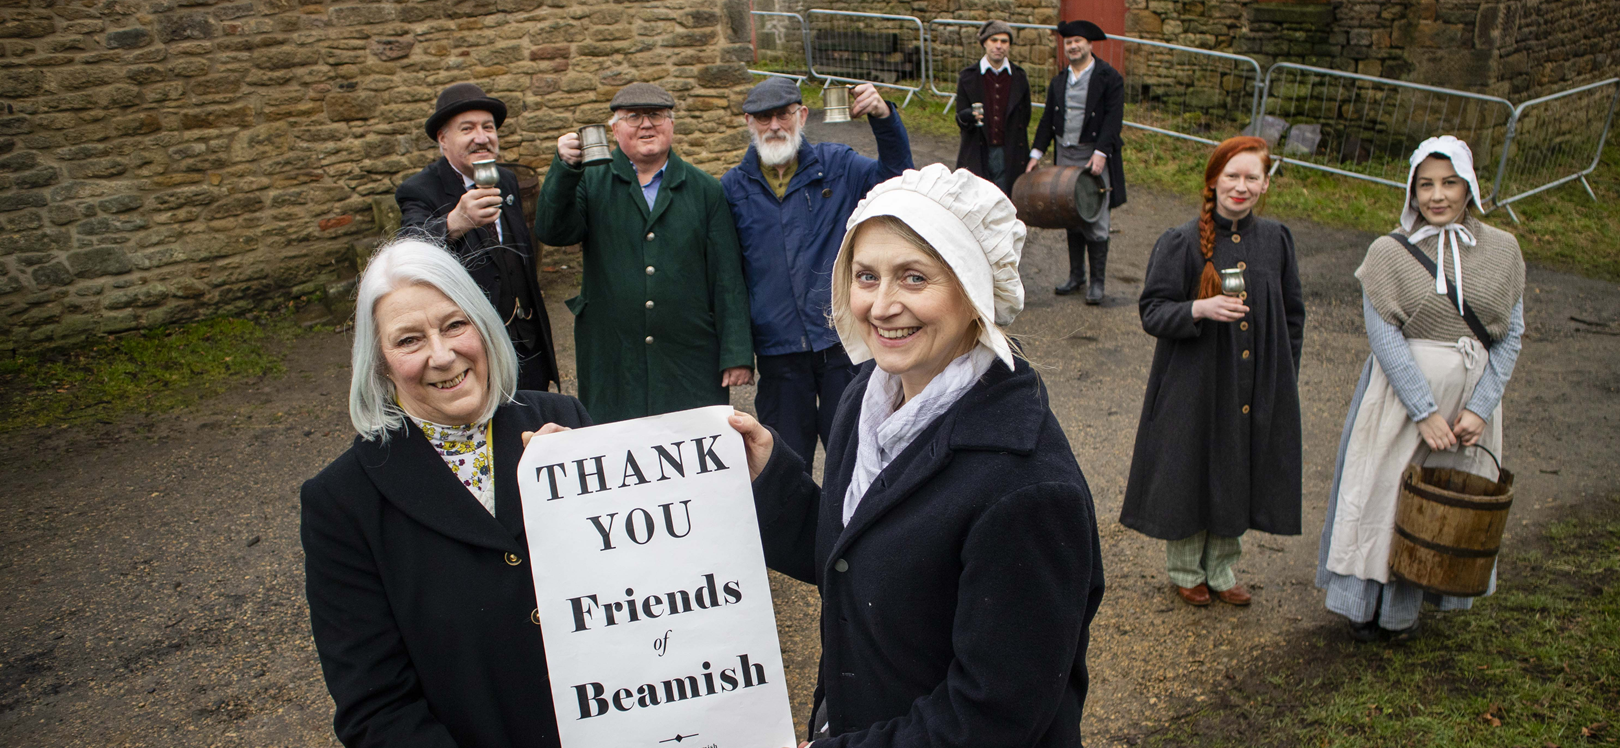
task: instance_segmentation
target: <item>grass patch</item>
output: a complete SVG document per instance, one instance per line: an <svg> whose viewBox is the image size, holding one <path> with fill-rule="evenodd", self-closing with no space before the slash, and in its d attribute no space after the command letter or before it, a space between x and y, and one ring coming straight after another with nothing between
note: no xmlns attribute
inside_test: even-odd
<svg viewBox="0 0 1620 748"><path fill-rule="evenodd" d="M1517 235L1526 261L1603 280L1620 281L1620 245L1612 238L1620 233L1620 149L1611 144L1603 153L1597 170L1587 178L1599 200L1595 203L1578 182L1572 182L1512 204L1522 223L1517 224L1500 208L1486 217L1487 222ZM1281 220L1308 220L1321 225L1385 234L1397 225L1403 192L1392 187L1289 164L1278 173L1267 196L1263 214ZM1126 127L1124 132L1126 177L1129 184L1196 197L1202 187L1202 172L1211 146ZM903 111L906 127L913 133L955 139L960 135L951 113L944 112L946 101L929 93L919 93ZM806 105L821 108L820 86L804 85ZM881 89L884 96L898 104L905 95ZM1042 110L1035 109L1030 124L1031 140Z"/></svg>
<svg viewBox="0 0 1620 748"><path fill-rule="evenodd" d="M1494 596L1478 600L1472 611L1425 615L1419 636L1406 646L1354 645L1346 641L1302 645L1314 651L1291 670L1248 677L1222 695L1222 705L1196 713L1143 741L1142 745L1384 747L1479 747L1612 745L1620 742L1620 583L1620 497L1546 528L1539 549L1504 560L1502 586Z"/></svg>
<svg viewBox="0 0 1620 748"><path fill-rule="evenodd" d="M35 427L75 424L132 413L161 413L192 404L241 380L283 373L284 367L280 350L301 331L289 313L235 318L214 318L171 328L158 328L127 337L105 339L98 343L52 355L22 354L0 363L0 379L7 383L0 390L0 432Z"/></svg>

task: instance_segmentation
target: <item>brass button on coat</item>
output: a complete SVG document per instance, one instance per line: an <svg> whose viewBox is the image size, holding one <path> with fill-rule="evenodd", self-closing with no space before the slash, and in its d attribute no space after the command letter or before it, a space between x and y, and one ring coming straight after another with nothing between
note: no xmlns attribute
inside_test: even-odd
<svg viewBox="0 0 1620 748"><path fill-rule="evenodd" d="M1232 238L1232 243L1241 243L1241 235L1233 233Z"/></svg>
<svg viewBox="0 0 1620 748"><path fill-rule="evenodd" d="M839 572L846 572L850 566L845 559L838 559L834 565L834 569Z"/></svg>
<svg viewBox="0 0 1620 748"><path fill-rule="evenodd" d="M504 557L506 563L511 566L519 566L522 562L522 558L513 553L507 552Z"/></svg>
<svg viewBox="0 0 1620 748"><path fill-rule="evenodd" d="M650 276L656 272L654 267L649 265L645 268L645 273Z"/></svg>
<svg viewBox="0 0 1620 748"><path fill-rule="evenodd" d="M1245 291L1239 294L1240 301L1241 300L1246 300L1247 296L1247 292Z"/></svg>
<svg viewBox="0 0 1620 748"><path fill-rule="evenodd" d="M1250 406L1245 404L1242 408L1242 413L1247 414L1250 412Z"/></svg>
<svg viewBox="0 0 1620 748"><path fill-rule="evenodd" d="M655 239L655 232L648 232L646 235L646 240L651 241Z"/></svg>
<svg viewBox="0 0 1620 748"><path fill-rule="evenodd" d="M653 300L647 300L645 303L645 308L650 309L654 308L655 305Z"/></svg>
<svg viewBox="0 0 1620 748"><path fill-rule="evenodd" d="M647 336L645 339L645 343L650 345L654 343L654 336Z"/></svg>
<svg viewBox="0 0 1620 748"><path fill-rule="evenodd" d="M1240 329L1243 330L1247 330L1248 328L1248 323L1245 321L1240 323Z"/></svg>
<svg viewBox="0 0 1620 748"><path fill-rule="evenodd" d="M1246 269L1246 262L1240 261L1235 265L1239 269Z"/></svg>
<svg viewBox="0 0 1620 748"><path fill-rule="evenodd" d="M540 625L541 622L539 612L537 607L531 613L529 617L531 622L535 625Z"/></svg>
<svg viewBox="0 0 1620 748"><path fill-rule="evenodd" d="M1241 355L1242 359L1246 359L1250 358L1250 350L1244 350Z"/></svg>

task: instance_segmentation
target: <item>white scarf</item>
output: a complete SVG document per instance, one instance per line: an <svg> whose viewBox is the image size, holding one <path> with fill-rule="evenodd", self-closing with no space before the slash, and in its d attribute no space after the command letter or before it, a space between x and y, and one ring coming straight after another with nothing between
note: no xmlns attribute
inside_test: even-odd
<svg viewBox="0 0 1620 748"><path fill-rule="evenodd" d="M930 425L954 405L990 368L998 359L997 353L980 343L969 352L955 359L920 392L897 410L895 406L903 392L900 378L879 368L874 369L864 392L857 433L857 457L844 500L842 519L846 526L877 476Z"/></svg>

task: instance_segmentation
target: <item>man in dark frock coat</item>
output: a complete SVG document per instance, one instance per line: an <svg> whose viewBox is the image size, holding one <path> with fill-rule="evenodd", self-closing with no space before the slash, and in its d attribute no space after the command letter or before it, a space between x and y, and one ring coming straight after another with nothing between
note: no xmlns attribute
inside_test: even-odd
<svg viewBox="0 0 1620 748"><path fill-rule="evenodd" d="M442 157L399 185L395 197L400 207L402 228L424 232L449 248L459 258L500 315L519 356L518 389L547 390L550 384L560 382L549 321L537 277L536 253L527 218L523 217L516 175L500 168L497 188L477 188L472 179L472 161L499 158L497 129L507 116L504 103L488 96L475 84L461 83L448 86L439 96L434 114L426 122L425 131L439 143Z"/></svg>
<svg viewBox="0 0 1620 748"><path fill-rule="evenodd" d="M1069 278L1054 290L1057 295L1073 294L1086 286L1085 258L1089 254L1092 279L1085 296L1087 305L1102 303L1109 241L1109 211L1126 203L1126 187L1121 157L1124 96L1124 79L1114 68L1092 54L1091 43L1107 40L1101 29L1089 21L1068 21L1058 25L1070 66L1054 75L1048 88L1043 115L1037 126L1034 145L1025 172L1035 169L1045 150L1057 142L1053 161L1060 166L1081 166L1101 177L1110 191L1108 206L1098 220L1068 231Z"/></svg>
<svg viewBox="0 0 1620 748"><path fill-rule="evenodd" d="M962 135L955 168L965 169L995 184L1010 196L1013 184L1023 171L1017 168L1028 150L1028 126L1031 113L1031 92L1025 71L1007 58L1013 36L1011 27L999 20L985 22L977 34L985 52L984 58L960 71L956 92L957 122ZM976 114L973 104L982 105Z"/></svg>

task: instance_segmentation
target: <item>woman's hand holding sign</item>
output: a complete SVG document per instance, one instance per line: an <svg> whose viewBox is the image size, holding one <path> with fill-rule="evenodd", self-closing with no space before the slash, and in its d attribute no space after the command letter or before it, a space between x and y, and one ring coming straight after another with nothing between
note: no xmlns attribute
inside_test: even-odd
<svg viewBox="0 0 1620 748"><path fill-rule="evenodd" d="M747 456L750 480L757 479L769 460L774 448L774 440L771 432L752 416L741 411L735 411L728 419L732 427L742 435Z"/></svg>
<svg viewBox="0 0 1620 748"><path fill-rule="evenodd" d="M561 426L555 423L545 423L537 432L529 431L522 432L521 437L523 445L526 449L530 441L537 434L542 435L572 430L568 427Z"/></svg>

